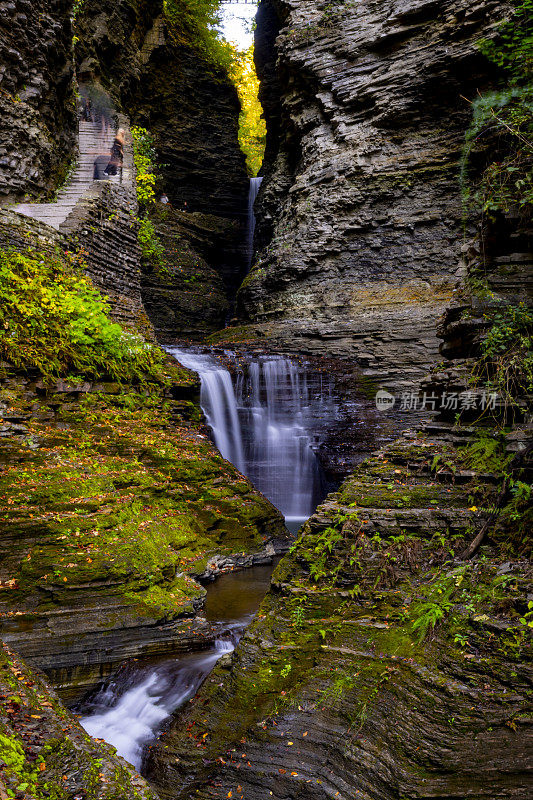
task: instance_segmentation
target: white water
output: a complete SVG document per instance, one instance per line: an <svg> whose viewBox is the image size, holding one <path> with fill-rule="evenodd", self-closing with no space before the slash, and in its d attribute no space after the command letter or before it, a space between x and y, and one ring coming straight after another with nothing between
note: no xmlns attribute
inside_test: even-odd
<svg viewBox="0 0 533 800"><path fill-rule="evenodd" d="M236 399L230 373L215 360L209 356L194 354L171 348L169 352L184 366L198 373L201 377L201 389L200 404L211 429L217 446L222 456L235 465L241 472L245 473L245 465L240 422L238 416Z"/></svg>
<svg viewBox="0 0 533 800"><path fill-rule="evenodd" d="M305 370L290 359L276 356L261 357L251 360L246 369L238 372L234 387L230 373L212 356L170 348L169 352L184 366L197 372L201 379L201 403L216 444L222 455L236 465L254 484L284 515L292 528L296 528L311 515L320 499L320 471L313 448L312 417L322 415L330 398L330 386L319 388L316 396L311 397Z"/></svg>
<svg viewBox="0 0 533 800"><path fill-rule="evenodd" d="M222 641L216 651L198 655L174 675L167 664L150 669L136 685L124 692L117 701L117 684L111 683L94 698L94 705L100 709L99 713L83 717L80 721L85 730L93 737L103 739L116 748L118 753L134 766L140 770L144 745L154 737L154 733L168 716L193 696L203 680L210 672L219 658L226 652L231 652L234 646Z"/></svg>
<svg viewBox="0 0 533 800"><path fill-rule="evenodd" d="M80 722L88 733L115 746L118 753L138 769L142 766L144 748L158 734L165 719L190 699L213 668L220 657L233 651L240 638L251 621L269 585L272 567L265 565L239 572L226 574L208 586L204 612L208 622L218 625L220 632L211 649L162 662L145 664L135 661L125 665L101 688L83 700L80 709L83 715Z"/></svg>
<svg viewBox="0 0 533 800"><path fill-rule="evenodd" d="M256 220L254 208L256 199L262 182L262 177L250 178L249 194L248 199L247 230L246 235L246 251L247 255L248 269L252 266L253 254L254 237L256 224Z"/></svg>

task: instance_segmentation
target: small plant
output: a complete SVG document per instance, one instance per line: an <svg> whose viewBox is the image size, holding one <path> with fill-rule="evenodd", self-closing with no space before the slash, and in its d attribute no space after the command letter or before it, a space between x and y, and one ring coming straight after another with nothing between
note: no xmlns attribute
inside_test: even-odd
<svg viewBox="0 0 533 800"><path fill-rule="evenodd" d="M520 620L521 624L533 629L533 601L528 601L528 610Z"/></svg>
<svg viewBox="0 0 533 800"><path fill-rule="evenodd" d="M154 265L163 265L165 251L157 234L153 223L149 218L145 218L140 221L138 235L138 239L141 246L142 256L143 260Z"/></svg>
<svg viewBox="0 0 533 800"><path fill-rule="evenodd" d="M156 156L153 138L151 134L144 128L137 126L133 126L131 130L133 142L134 156L134 161L136 173L137 197L140 206L144 208L155 200L155 191L156 177L155 172Z"/></svg>
<svg viewBox="0 0 533 800"><path fill-rule="evenodd" d="M107 302L83 273L83 265L77 257L69 253L41 254L30 251L26 254L0 250L0 358L18 367L38 369L45 378L57 376L82 375L89 377L107 375L119 381L162 379L163 353L135 333L126 330L110 319Z"/></svg>
<svg viewBox="0 0 533 800"><path fill-rule="evenodd" d="M491 321L492 325L487 331L482 344L482 357L475 369L475 377L484 380L488 388L496 390L502 396L505 403L509 405L515 405L517 397L525 393L533 391L533 312L522 303L518 306L509 306L496 312L493 316L486 315L486 319Z"/></svg>

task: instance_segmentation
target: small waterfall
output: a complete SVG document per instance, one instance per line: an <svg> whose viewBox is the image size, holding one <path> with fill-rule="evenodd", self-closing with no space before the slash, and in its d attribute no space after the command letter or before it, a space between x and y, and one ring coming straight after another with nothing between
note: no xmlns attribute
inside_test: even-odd
<svg viewBox="0 0 533 800"><path fill-rule="evenodd" d="M141 765L144 746L150 741L165 719L194 695L219 658L226 652L233 650L231 643L225 642L213 652L184 658L181 662L168 662L154 668L142 669L130 680L128 688L120 694L121 685L113 681L92 700L90 714L81 718L80 723L91 736L103 739L114 746L120 755L138 769Z"/></svg>
<svg viewBox="0 0 533 800"><path fill-rule="evenodd" d="M254 616L270 584L273 565L261 565L239 572L228 573L207 587L205 610L206 621L217 627L217 633L211 649L156 663L135 660L124 665L102 686L81 701L76 710L81 716L80 723L90 735L104 740L116 747L118 753L138 769L142 766L143 754L147 744L157 736L164 721L192 697L220 658L232 653Z"/></svg>
<svg viewBox="0 0 533 800"><path fill-rule="evenodd" d="M214 359L209 356L199 355L171 349L171 353L184 366L198 373L201 377L201 390L200 403L214 437L217 446L222 456L235 465L241 472L245 473L245 465L240 422L238 417L236 400L230 373L225 369Z"/></svg>
<svg viewBox="0 0 533 800"><path fill-rule="evenodd" d="M313 421L326 413L331 399L331 385L324 387L322 377L311 397L305 369L289 359L277 356L267 356L253 359L237 373L234 387L229 371L223 368L214 357L187 352L172 348L168 351L184 366L197 372L201 379L201 404L212 431L215 443L223 456L236 465L283 514L292 527L296 527L309 517L322 497L320 469L313 448Z"/></svg>
<svg viewBox="0 0 533 800"><path fill-rule="evenodd" d="M253 258L254 235L256 224L256 219L254 209L255 203L263 178L261 177L255 177L250 179L249 193L248 198L247 233L246 234L246 249L248 269L251 267Z"/></svg>

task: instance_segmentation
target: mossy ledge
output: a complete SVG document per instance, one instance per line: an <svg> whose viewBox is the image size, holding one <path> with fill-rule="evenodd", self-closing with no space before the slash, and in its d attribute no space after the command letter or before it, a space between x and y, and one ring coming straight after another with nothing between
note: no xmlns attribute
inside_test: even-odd
<svg viewBox="0 0 533 800"><path fill-rule="evenodd" d="M0 378L0 483L5 505L0 517L0 633L5 641L49 674L68 697L95 683L125 658L208 647L214 633L209 625L196 619L205 591L194 576L211 576L232 563L238 566L268 558L288 543L282 517L211 445L197 404L198 379L135 334L125 332L108 318L106 305L67 254L33 251L28 255L2 253L2 266L13 287L3 311L2 353L17 361L3 360ZM22 284L27 315L22 314L16 290ZM53 351L47 376L38 368Z"/></svg>
<svg viewBox="0 0 533 800"><path fill-rule="evenodd" d="M523 745L532 729L527 699L531 688L530 631L526 623L530 541L510 508L504 508L497 525L473 562L461 556L487 518L509 458L505 453L505 437L494 439L500 450L500 471L493 470L491 461L480 457L480 439L489 439L493 432L442 422L406 434L362 463L337 494L330 495L303 529L291 552L276 569L270 592L230 663L218 665L193 704L184 709L152 749L149 774L162 797L185 798L267 797L360 798L367 800L401 800L417 798L527 798L532 765Z"/></svg>

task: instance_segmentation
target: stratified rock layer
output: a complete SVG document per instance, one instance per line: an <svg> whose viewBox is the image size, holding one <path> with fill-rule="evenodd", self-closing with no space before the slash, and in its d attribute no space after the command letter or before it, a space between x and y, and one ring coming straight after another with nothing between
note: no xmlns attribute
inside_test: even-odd
<svg viewBox="0 0 533 800"><path fill-rule="evenodd" d="M463 234L458 162L470 114L468 99L491 84L494 69L478 51L476 41L491 34L508 5L491 0L474 3L458 0L439 3L426 0L396 0L388 5L317 0L263 0L257 37L258 65L263 80L262 97L270 130L279 131L277 154L270 140L260 201L257 240L259 256L239 295L242 315L264 324L268 334L309 352L356 357L368 376L394 387L420 378L438 350L434 324L449 300L459 267ZM272 48L278 25L282 29Z"/></svg>
<svg viewBox="0 0 533 800"><path fill-rule="evenodd" d="M391 800L423 798L490 800L527 799L533 765L525 743L532 730L527 700L532 675L527 663L528 631L519 618L527 606L527 580L531 570L524 555L504 556L506 536L492 535L478 562L461 561L461 554L486 517L471 501L490 506L498 492L489 460L481 460L474 430L442 424L430 426L424 433L407 435L362 464L337 495L331 495L306 525L293 549L275 571L271 591L229 665L217 667L193 705L182 711L152 751L149 773L163 796L177 798L272 798Z"/></svg>
<svg viewBox="0 0 533 800"><path fill-rule="evenodd" d="M167 387L128 387L103 381L60 381L47 388L37 376L12 373L0 381L0 481L6 502L0 518L0 631L4 641L53 676L55 684L69 690L92 685L126 658L205 648L214 636L209 625L194 622L206 591L190 576L203 575L214 556L274 554L276 538L286 542L282 516L214 448L200 429L200 413L191 402L196 397L196 377L169 364L171 382Z"/></svg>
<svg viewBox="0 0 533 800"><path fill-rule="evenodd" d="M154 257L144 259L141 278L143 303L160 342L172 342L181 337L198 338L223 328L229 309L226 287L221 276L211 265L217 258L220 251L236 232L230 220L206 214L181 212L168 205L158 204L149 212L163 250Z"/></svg>
<svg viewBox="0 0 533 800"><path fill-rule="evenodd" d="M72 34L70 17L72 6L71 0L11 0L0 5L0 198L14 199L27 193L31 196L50 192L66 169L66 165L74 150L75 104L73 89Z"/></svg>

